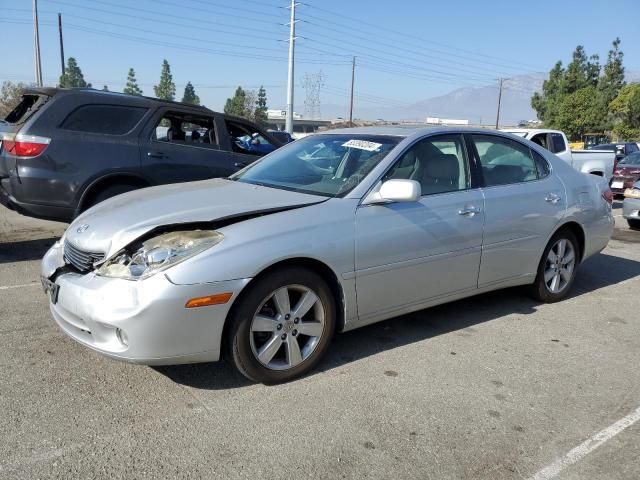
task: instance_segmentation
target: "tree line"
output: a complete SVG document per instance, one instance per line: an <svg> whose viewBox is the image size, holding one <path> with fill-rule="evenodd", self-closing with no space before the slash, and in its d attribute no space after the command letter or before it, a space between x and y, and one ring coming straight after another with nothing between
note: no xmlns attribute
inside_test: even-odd
<svg viewBox="0 0 640 480"><path fill-rule="evenodd" d="M224 108L225 113L242 117L259 122L267 122L267 97L266 90L262 86L257 92L253 90L245 90L238 86L233 97L227 99ZM0 90L0 119L4 118L15 106L19 102L22 90L28 86L22 82L16 83L5 81ZM64 72L59 79L59 86L65 88L92 88L91 84L86 81L80 67L74 57L69 57ZM176 87L173 79L169 62L165 58L162 64L160 78L158 84L153 87L155 97L164 100L175 101ZM122 92L126 94L142 96L143 92L138 83L134 69L130 68L128 72L125 86ZM181 102L200 106L200 99L196 92L193 84L189 80L185 87ZM104 85L102 90L109 91L108 86Z"/></svg>
<svg viewBox="0 0 640 480"><path fill-rule="evenodd" d="M573 140L581 140L583 135L590 133L610 133L618 140L640 140L640 83L626 83L623 61L624 54L620 48L621 41L617 37L613 42L604 65L601 65L599 56L595 54L588 56L583 46L578 45L573 53L571 62L565 67L559 60L550 71L549 76L543 83L542 92L535 92L530 103L545 127L562 130Z"/></svg>

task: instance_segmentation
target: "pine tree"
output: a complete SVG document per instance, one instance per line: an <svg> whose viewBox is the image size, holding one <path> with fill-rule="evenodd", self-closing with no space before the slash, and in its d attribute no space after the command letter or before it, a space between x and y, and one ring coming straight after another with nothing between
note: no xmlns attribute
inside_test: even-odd
<svg viewBox="0 0 640 480"><path fill-rule="evenodd" d="M226 114L238 116L243 117L247 117L249 112L246 111L246 93L239 85L235 92L234 97L227 99L225 104L224 111Z"/></svg>
<svg viewBox="0 0 640 480"><path fill-rule="evenodd" d="M196 95L194 87L190 81L186 84L182 100L183 103L187 103L196 105L200 105L200 98Z"/></svg>
<svg viewBox="0 0 640 480"><path fill-rule="evenodd" d="M69 57L65 70L64 74L60 77L59 81L60 87L67 88L79 88L90 87L91 85L86 83L83 76L82 72L77 63L76 59L73 57Z"/></svg>
<svg viewBox="0 0 640 480"><path fill-rule="evenodd" d="M622 63L624 53L619 49L621 41L617 37L612 44L613 48L608 53L608 58L603 70L603 75L599 78L598 88L602 97L603 105L606 108L617 96L622 88L625 84L624 75L624 67Z"/></svg>
<svg viewBox="0 0 640 480"><path fill-rule="evenodd" d="M164 58L162 67L160 80L158 85L154 86L154 92L156 97L163 100L168 100L173 101L175 97L176 89L175 83L173 81L169 63Z"/></svg>
<svg viewBox="0 0 640 480"><path fill-rule="evenodd" d="M254 114L254 118L256 122L266 123L268 119L267 114L267 98L266 91L262 85L258 92L256 106Z"/></svg>
<svg viewBox="0 0 640 480"><path fill-rule="evenodd" d="M141 89L139 88L135 74L135 70L132 68L130 68L127 77L127 82L125 88L123 89L123 93L131 95L136 95L141 96L143 93Z"/></svg>

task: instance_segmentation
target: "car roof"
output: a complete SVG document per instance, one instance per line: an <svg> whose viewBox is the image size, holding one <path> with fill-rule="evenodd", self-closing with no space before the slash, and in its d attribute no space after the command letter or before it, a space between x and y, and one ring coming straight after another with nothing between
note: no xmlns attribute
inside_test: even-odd
<svg viewBox="0 0 640 480"><path fill-rule="evenodd" d="M51 97L55 95L83 95L91 97L102 97L121 98L126 102L140 106L160 105L173 106L198 110L208 113L214 112L208 108L203 106L174 101L164 100L153 97L126 94L124 93L99 90L91 88L75 88L29 87L24 90L24 94L30 94L45 95ZM219 115L226 115L220 112ZM235 118L230 116L228 118Z"/></svg>
<svg viewBox="0 0 640 480"><path fill-rule="evenodd" d="M495 130L483 129L468 127L457 127L435 126L430 127L420 126L406 126L396 125L394 126L375 126L365 127L343 128L319 132L319 134L339 134L343 135L348 134L390 136L407 137L419 134L448 133L455 132L495 132Z"/></svg>
<svg viewBox="0 0 640 480"><path fill-rule="evenodd" d="M499 130L501 131L509 133L555 133L562 134L563 132L559 130L550 129L542 128L503 128Z"/></svg>

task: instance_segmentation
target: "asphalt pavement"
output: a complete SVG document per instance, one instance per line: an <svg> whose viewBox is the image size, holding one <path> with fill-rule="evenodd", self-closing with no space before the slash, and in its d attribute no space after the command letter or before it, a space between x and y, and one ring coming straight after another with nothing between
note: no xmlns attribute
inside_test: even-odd
<svg viewBox="0 0 640 480"><path fill-rule="evenodd" d="M223 363L156 368L118 363L87 350L62 334L50 316L46 298L39 285L39 258L66 226L22 217L0 208L0 479L60 478L65 479L116 478L405 479L640 479L640 297L640 231L630 231L620 217L614 238L605 251L581 265L571 298L556 304L538 304L515 288L483 295L418 312L337 336L327 357L311 375L288 384L269 387L250 383Z"/></svg>

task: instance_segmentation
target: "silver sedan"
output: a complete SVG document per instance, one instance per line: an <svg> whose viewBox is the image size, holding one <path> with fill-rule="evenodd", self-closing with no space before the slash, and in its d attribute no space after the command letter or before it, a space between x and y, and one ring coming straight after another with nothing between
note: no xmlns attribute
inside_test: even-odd
<svg viewBox="0 0 640 480"><path fill-rule="evenodd" d="M131 192L103 202L81 215L42 259L42 280L54 319L65 333L85 346L116 359L146 364L172 364L214 361L226 356L247 378L264 383L284 382L310 371L328 349L333 334L464 297L523 284L538 301L555 302L569 294L579 263L606 247L614 225L609 187L598 177L579 173L542 147L511 135L488 130L383 128L338 130L305 138L281 148L229 178L162 186Z"/></svg>
<svg viewBox="0 0 640 480"><path fill-rule="evenodd" d="M632 188L626 189L624 193L623 212L623 216L627 221L630 228L635 229L640 229L640 180L634 184Z"/></svg>

